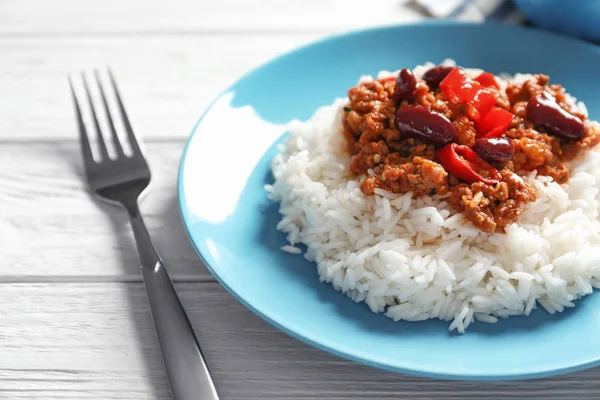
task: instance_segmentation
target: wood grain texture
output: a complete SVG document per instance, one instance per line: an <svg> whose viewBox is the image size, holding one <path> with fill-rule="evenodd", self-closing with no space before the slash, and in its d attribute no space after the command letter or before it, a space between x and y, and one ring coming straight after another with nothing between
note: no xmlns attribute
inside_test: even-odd
<svg viewBox="0 0 600 400"><path fill-rule="evenodd" d="M215 97L241 76L263 62L283 52L320 37L317 33L304 34L208 35L191 36L169 35L150 36L68 37L4 38L0 33L0 109L2 113L0 120L0 141L44 140L74 138L76 131L72 102L67 79L72 74L79 94L83 94L79 75L83 70L91 74L95 68L102 69L109 64L114 70L131 120L137 132L145 138L186 138L205 109Z"/></svg>
<svg viewBox="0 0 600 400"><path fill-rule="evenodd" d="M94 279L125 281L141 280L136 252L126 215L117 207L103 204L90 195L83 180L81 160L78 143L74 140L61 142L19 143L0 143L0 282L17 281L25 277L41 279L72 277L77 280ZM213 279L202 264L188 240L181 221L176 200L176 184L178 164L184 141L146 143L147 154L153 175L150 190L140 205L157 248L163 258L173 279Z"/></svg>
<svg viewBox="0 0 600 400"><path fill-rule="evenodd" d="M271 32L310 31L331 32L381 24L413 21L423 17L414 8L404 6L408 0L377 0L377 9L360 0L315 0L293 1L263 0L259 2L243 0L198 1L172 0L167 3L160 0L109 0L93 2L83 2L76 0L55 0L51 2L36 0L4 0L0 17L0 34L25 36L36 35L56 35L63 36L92 34L96 35L122 33L140 35L166 32L173 33L196 33Z"/></svg>
<svg viewBox="0 0 600 400"><path fill-rule="evenodd" d="M137 283L98 283L94 284L0 284L0 292L12 300L0 302L0 397L13 400L34 399L170 399L150 316L142 286ZM550 379L507 383L479 383L451 382L417 378L385 372L346 361L312 348L272 328L238 303L216 283L177 283L177 289L188 312L203 348L223 400L234 399L258 400L267 399L423 399L478 399L503 400L511 398L534 399L598 399L597 380L600 370L595 369Z"/></svg>
<svg viewBox="0 0 600 400"><path fill-rule="evenodd" d="M111 399L132 400L167 400L171 398L140 277L131 235L124 216L117 209L100 205L85 192L66 75L111 65L115 72L136 130L146 141L154 186L141 205L155 243L168 266L201 342L223 400L330 399L502 400L507 399L572 400L600 399L600 368L549 379L512 383L473 383L438 381L393 374L348 362L307 346L270 327L227 294L201 264L186 237L177 211L175 188L177 166L185 138L209 102L242 74L280 53L332 33L381 24L409 22L421 17L405 0L380 0L374 13L372 4L361 0L307 0L299 2L274 0L127 0L82 1L74 0L3 0L0 9L0 399L15 400Z"/></svg>

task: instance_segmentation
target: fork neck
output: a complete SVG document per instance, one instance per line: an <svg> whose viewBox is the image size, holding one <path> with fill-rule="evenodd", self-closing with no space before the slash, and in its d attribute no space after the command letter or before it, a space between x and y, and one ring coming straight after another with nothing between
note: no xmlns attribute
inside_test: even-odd
<svg viewBox="0 0 600 400"><path fill-rule="evenodd" d="M130 205L126 207L128 213L138 252L140 264L143 268L155 269L161 266L162 264L161 260L153 245L148 231L146 227L138 206L137 204Z"/></svg>

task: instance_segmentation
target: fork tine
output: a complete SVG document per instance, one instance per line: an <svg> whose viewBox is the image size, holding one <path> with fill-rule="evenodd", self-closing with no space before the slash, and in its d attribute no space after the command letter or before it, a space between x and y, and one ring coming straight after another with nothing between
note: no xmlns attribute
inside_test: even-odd
<svg viewBox="0 0 600 400"><path fill-rule="evenodd" d="M133 155L141 155L141 150L135 134L132 128L124 106L117 86L116 81L113 74L111 69L107 67L108 72L119 107L123 121L124 126L132 149Z"/></svg>
<svg viewBox="0 0 600 400"><path fill-rule="evenodd" d="M82 73L82 78L87 95L87 96L97 135L98 145L102 157L102 161L106 161L110 159L109 158L107 147L100 127L91 95L90 89L89 89L86 78L84 73Z"/></svg>
<svg viewBox="0 0 600 400"><path fill-rule="evenodd" d="M80 141L81 148L84 164L87 170L94 163L94 159L89 140L83 120L81 111L74 88L70 75L68 78L72 96L74 104L75 111L77 119Z"/></svg>
<svg viewBox="0 0 600 400"><path fill-rule="evenodd" d="M111 113L108 104L104 89L103 88L99 74L96 69L94 72L100 94L101 94L102 99L106 115L110 129L114 146L119 157L125 155L119 138L116 131Z"/></svg>

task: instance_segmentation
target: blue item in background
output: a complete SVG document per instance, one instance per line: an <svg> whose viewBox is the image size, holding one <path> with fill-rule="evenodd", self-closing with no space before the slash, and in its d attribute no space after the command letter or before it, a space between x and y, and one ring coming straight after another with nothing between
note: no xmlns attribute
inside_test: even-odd
<svg viewBox="0 0 600 400"><path fill-rule="evenodd" d="M595 41L600 41L600 0L514 0L520 11L527 19L535 25L541 28L574 36L584 39Z"/></svg>

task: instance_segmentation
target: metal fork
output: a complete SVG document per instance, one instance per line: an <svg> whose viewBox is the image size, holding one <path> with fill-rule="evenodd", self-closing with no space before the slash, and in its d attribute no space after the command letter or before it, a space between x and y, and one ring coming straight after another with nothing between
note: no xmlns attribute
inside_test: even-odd
<svg viewBox="0 0 600 400"><path fill-rule="evenodd" d="M139 210L138 199L150 183L151 174L138 140L132 128L119 93L113 74L109 69L108 73L132 153L131 157L125 154L114 124L109 105L101 80L97 71L95 75L113 142L116 154L114 159L110 158L87 82L84 74L82 77L90 108L94 127L98 138L98 149L101 159L95 162L93 155L89 137L83 120L80 106L71 79L69 81L74 102L84 166L89 186L95 195L105 201L122 206L127 211L137 247L143 280L171 389L175 400L218 400L218 395L198 342L188 318L169 277L162 261L154 247Z"/></svg>

